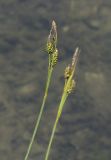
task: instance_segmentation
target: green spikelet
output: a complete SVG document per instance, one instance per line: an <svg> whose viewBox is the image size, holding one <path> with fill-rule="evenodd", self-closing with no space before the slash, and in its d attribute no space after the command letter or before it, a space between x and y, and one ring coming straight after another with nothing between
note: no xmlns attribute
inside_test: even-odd
<svg viewBox="0 0 111 160"><path fill-rule="evenodd" d="M72 70L70 65L69 64L66 68L64 73L64 77L66 80L70 77Z"/></svg>
<svg viewBox="0 0 111 160"><path fill-rule="evenodd" d="M51 62L52 67L55 66L58 60L58 50L56 49L53 53L52 55Z"/></svg>
<svg viewBox="0 0 111 160"><path fill-rule="evenodd" d="M47 42L46 50L48 54L52 54L54 50L54 47L52 43L51 42Z"/></svg>

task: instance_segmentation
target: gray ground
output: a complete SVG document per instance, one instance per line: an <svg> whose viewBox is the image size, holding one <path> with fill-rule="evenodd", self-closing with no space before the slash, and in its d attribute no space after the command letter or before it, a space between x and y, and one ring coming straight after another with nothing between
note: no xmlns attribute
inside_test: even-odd
<svg viewBox="0 0 111 160"><path fill-rule="evenodd" d="M75 47L79 46L81 50L76 76L77 87L75 91L68 99L65 105L63 113L58 126L49 160L111 160L111 73L111 4L110 0L49 0L0 0L0 160L23 160L25 155L34 126L36 117L39 111L44 91L47 72L48 57L45 48L46 40L49 33L51 21L54 19L56 21L58 28L58 37L59 59L58 65L55 69L51 83L50 90L44 114L38 134L38 142L36 139L30 156L30 160L43 160L45 151L47 146L52 127L56 116L58 103L59 103L64 83L63 75L64 69L68 63L70 63Z"/></svg>

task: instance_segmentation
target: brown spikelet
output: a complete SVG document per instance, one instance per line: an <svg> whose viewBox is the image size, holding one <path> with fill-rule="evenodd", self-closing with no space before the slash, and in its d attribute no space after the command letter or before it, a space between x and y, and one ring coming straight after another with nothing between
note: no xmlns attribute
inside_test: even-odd
<svg viewBox="0 0 111 160"><path fill-rule="evenodd" d="M72 61L72 67L75 67L77 63L78 57L80 52L79 48L76 48L76 49L73 56Z"/></svg>
<svg viewBox="0 0 111 160"><path fill-rule="evenodd" d="M76 48L76 49L73 56L71 65L68 65L65 70L64 76L65 78L65 83L64 92L67 92L68 94L72 92L71 91L75 88L75 82L73 78L75 74L75 71L78 58L78 55L80 51L79 52L79 48Z"/></svg>
<svg viewBox="0 0 111 160"><path fill-rule="evenodd" d="M56 49L57 37L57 27L55 21L53 19L52 24L50 32L48 40L49 38L49 40L54 46Z"/></svg>
<svg viewBox="0 0 111 160"><path fill-rule="evenodd" d="M57 27L55 22L53 19L50 32L48 38L46 46L46 51L50 54L54 54L52 53L56 50L57 42Z"/></svg>

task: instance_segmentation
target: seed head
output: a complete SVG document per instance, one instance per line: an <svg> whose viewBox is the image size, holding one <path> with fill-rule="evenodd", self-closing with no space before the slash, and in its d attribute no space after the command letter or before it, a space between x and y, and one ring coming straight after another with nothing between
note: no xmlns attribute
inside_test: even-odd
<svg viewBox="0 0 111 160"><path fill-rule="evenodd" d="M54 43L56 49L57 37L57 27L55 21L53 19L52 23L52 27L51 28L49 37L51 42Z"/></svg>
<svg viewBox="0 0 111 160"><path fill-rule="evenodd" d="M75 70L77 62L79 50L79 49L78 47L75 51L74 55L73 56L71 65L69 65L66 67L64 75L65 79L65 83L64 92L65 90L67 94L72 93L70 92L74 89L75 85L75 82L73 78L75 73Z"/></svg>
<svg viewBox="0 0 111 160"><path fill-rule="evenodd" d="M52 24L49 36L48 35L47 46L47 52L50 54L52 54L56 48L57 42L57 29L55 21L53 19Z"/></svg>

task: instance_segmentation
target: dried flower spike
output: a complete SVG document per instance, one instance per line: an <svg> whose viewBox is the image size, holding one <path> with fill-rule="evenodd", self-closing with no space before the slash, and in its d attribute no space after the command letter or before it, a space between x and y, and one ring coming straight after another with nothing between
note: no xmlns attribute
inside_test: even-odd
<svg viewBox="0 0 111 160"><path fill-rule="evenodd" d="M56 48L57 42L57 29L55 21L53 19L52 24L49 36L48 35L47 46L47 52L50 54L52 54Z"/></svg>
<svg viewBox="0 0 111 160"><path fill-rule="evenodd" d="M49 37L51 42L54 43L56 49L57 37L57 29L55 21L53 19L52 24L52 28L51 28Z"/></svg>
<svg viewBox="0 0 111 160"><path fill-rule="evenodd" d="M73 55L72 62L72 67L74 67L75 69L77 62L80 51L79 47L78 49L77 47Z"/></svg>
<svg viewBox="0 0 111 160"><path fill-rule="evenodd" d="M47 46L47 51L49 54L49 67L50 69L54 67L56 65L58 58L58 50L56 46L57 46L57 29L55 21L52 21L52 24L49 36L48 35Z"/></svg>
<svg viewBox="0 0 111 160"><path fill-rule="evenodd" d="M65 70L65 75L64 73L65 81L64 91L69 94L69 92L70 94L72 90L73 90L75 86L75 81L73 79L74 73L75 75L75 70L77 62L79 51L80 53L79 48L76 48L76 49L73 56L72 60L72 64L67 66Z"/></svg>

